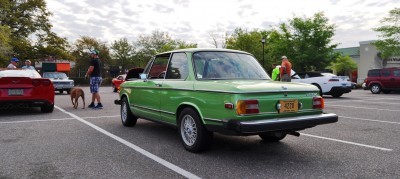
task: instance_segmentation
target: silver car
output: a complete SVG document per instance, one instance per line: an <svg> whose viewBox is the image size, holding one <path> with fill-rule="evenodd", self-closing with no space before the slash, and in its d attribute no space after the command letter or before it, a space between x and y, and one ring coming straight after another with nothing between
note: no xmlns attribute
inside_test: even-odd
<svg viewBox="0 0 400 179"><path fill-rule="evenodd" d="M65 73L61 72L44 72L43 74L43 78L48 78L52 81L55 91L60 91L58 92L63 93L63 91L67 91L68 94L70 94L70 90L74 87L74 81L69 79L67 75Z"/></svg>

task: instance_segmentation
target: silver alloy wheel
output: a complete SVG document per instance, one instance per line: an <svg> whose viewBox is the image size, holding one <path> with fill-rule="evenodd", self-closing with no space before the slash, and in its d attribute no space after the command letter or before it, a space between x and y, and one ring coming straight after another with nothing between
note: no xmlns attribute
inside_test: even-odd
<svg viewBox="0 0 400 179"><path fill-rule="evenodd" d="M122 121L125 123L127 119L127 103L124 101L122 101L121 116Z"/></svg>
<svg viewBox="0 0 400 179"><path fill-rule="evenodd" d="M195 144L196 143L197 135L197 127L195 122L192 116L188 115L185 115L182 119L180 127L181 133L182 138L186 145L191 146Z"/></svg>
<svg viewBox="0 0 400 179"><path fill-rule="evenodd" d="M378 93L380 89L378 85L374 85L371 87L371 91L374 93Z"/></svg>

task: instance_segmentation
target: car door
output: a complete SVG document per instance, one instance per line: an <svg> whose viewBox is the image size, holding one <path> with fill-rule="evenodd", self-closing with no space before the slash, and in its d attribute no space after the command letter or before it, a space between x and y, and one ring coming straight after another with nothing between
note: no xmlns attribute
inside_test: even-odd
<svg viewBox="0 0 400 179"><path fill-rule="evenodd" d="M393 71L393 75L394 81L395 85L394 83L395 88L400 89L400 69L394 69Z"/></svg>
<svg viewBox="0 0 400 179"><path fill-rule="evenodd" d="M173 124L176 124L176 111L178 106L184 101L191 101L187 99L190 98L190 93L193 88L193 81L187 79L189 75L189 64L188 59L186 53L181 52L179 53L175 53L171 55L171 58L166 71L165 78L162 84L160 92L160 99L161 119L165 122Z"/></svg>
<svg viewBox="0 0 400 179"><path fill-rule="evenodd" d="M392 73L390 69L382 69L381 72L381 78L382 88L393 88L397 87L395 85L394 79L395 80L393 76L390 74Z"/></svg>
<svg viewBox="0 0 400 179"><path fill-rule="evenodd" d="M160 95L162 88L161 88L164 77L165 72L168 62L170 54L163 54L155 57L151 64L145 72L148 77L141 82L137 84L132 92L134 95L130 95L132 103L135 109L135 113L144 118L155 120L161 120L160 115Z"/></svg>

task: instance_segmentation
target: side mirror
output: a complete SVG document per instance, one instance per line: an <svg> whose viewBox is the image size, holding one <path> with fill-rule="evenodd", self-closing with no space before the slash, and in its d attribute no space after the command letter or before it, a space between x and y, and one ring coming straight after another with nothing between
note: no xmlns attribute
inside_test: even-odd
<svg viewBox="0 0 400 179"><path fill-rule="evenodd" d="M140 79L144 80L147 79L147 74L141 73L140 75Z"/></svg>

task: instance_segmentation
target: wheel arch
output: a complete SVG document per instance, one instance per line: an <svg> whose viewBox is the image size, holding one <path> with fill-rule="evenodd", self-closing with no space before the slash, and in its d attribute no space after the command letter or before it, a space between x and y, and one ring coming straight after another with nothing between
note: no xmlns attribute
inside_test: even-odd
<svg viewBox="0 0 400 179"><path fill-rule="evenodd" d="M319 95L323 95L323 91L320 85L319 84L314 82L315 83L310 83L313 85L317 87L319 88L317 89L319 89L321 94Z"/></svg>
<svg viewBox="0 0 400 179"><path fill-rule="evenodd" d="M377 84L382 88L383 86L381 82L379 81L371 81L368 86L369 89L372 85Z"/></svg>
<svg viewBox="0 0 400 179"><path fill-rule="evenodd" d="M199 116L203 124L205 124L203 116L201 113L201 111L198 107L198 106L192 103L183 103L179 105L176 111L176 120L178 124L180 114L183 110L184 109L188 107L193 109Z"/></svg>
<svg viewBox="0 0 400 179"><path fill-rule="evenodd" d="M127 98L129 104L130 104L130 100L128 96L126 94L122 94L120 97L120 100L124 99L122 98Z"/></svg>

